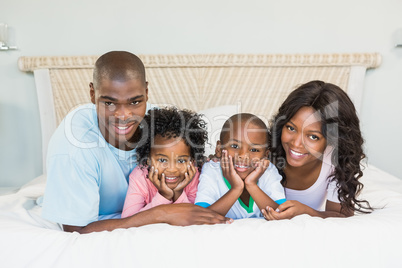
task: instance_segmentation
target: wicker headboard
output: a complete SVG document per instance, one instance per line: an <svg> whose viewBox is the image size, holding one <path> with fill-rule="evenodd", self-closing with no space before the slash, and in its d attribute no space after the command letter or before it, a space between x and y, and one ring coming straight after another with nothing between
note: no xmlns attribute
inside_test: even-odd
<svg viewBox="0 0 402 268"><path fill-rule="evenodd" d="M197 111L217 106L233 104L239 106L240 112L251 112L269 120L289 93L300 84L317 79L336 84L348 92L359 111L366 69L378 67L382 58L376 53L359 53L357 54L307 54L239 55L233 54L211 55L139 55L146 67L147 77L149 84L149 102L156 105L173 104L181 108L187 108ZM40 110L42 129L42 143L44 158L46 153L48 140L57 126L68 112L78 105L89 102L89 84L92 80L92 69L98 56L68 56L64 57L21 57L18 62L20 70L27 72L34 72Z"/></svg>

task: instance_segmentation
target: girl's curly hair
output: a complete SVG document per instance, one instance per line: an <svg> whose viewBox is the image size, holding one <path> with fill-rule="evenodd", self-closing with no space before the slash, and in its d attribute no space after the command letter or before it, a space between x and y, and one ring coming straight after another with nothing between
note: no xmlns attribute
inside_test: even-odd
<svg viewBox="0 0 402 268"><path fill-rule="evenodd" d="M205 144L208 138L205 121L201 119L201 115L186 109L181 110L175 107L166 107L162 108L156 108L149 110L140 124L141 134L141 140L138 144L136 150L140 165L146 166L154 139L156 135L168 138L182 138L186 144L190 147L190 156L194 161L196 166L200 171L203 161L205 149Z"/></svg>
<svg viewBox="0 0 402 268"><path fill-rule="evenodd" d="M322 132L327 140L327 144L334 148L332 154L331 159L334 169L332 180L336 180L338 188L338 196L343 210L360 211L358 212L368 213L373 210L367 200L358 200L357 197L363 188L363 184L359 180L363 174L360 163L365 157L362 146L364 141L360 131L359 120L354 105L348 96L342 89L335 85L316 80L302 85L292 92L290 94L280 107L278 112L270 123L270 128L272 136L271 149L273 163L277 166L280 173L283 177L283 184L286 185L286 177L283 170L286 164L286 156L281 141L282 130L284 126L297 112L301 107L312 107L321 116Z"/></svg>

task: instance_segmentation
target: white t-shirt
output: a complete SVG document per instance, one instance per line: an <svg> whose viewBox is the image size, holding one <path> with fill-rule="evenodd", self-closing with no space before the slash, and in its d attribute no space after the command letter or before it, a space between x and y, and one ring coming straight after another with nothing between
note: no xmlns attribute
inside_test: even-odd
<svg viewBox="0 0 402 268"><path fill-rule="evenodd" d="M340 203L338 198L336 182L335 180L331 182L331 175L334 170L331 159L332 152L332 148L328 146L324 153L321 170L319 176L317 180L312 186L305 190L296 190L285 188L286 200L295 200L300 202L316 210L325 211L325 201L328 200L333 202Z"/></svg>
<svg viewBox="0 0 402 268"><path fill-rule="evenodd" d="M195 204L200 206L207 207L213 204L225 194L228 192L231 187L228 181L223 177L220 162L215 162L211 161L204 164L201 172ZM265 192L269 197L277 203L280 204L286 201L284 190L280 182L282 178L275 166L271 162L268 168L260 178L257 184L261 190ZM263 217L257 205L250 195L249 206L246 206L239 198L225 216L235 219L258 217Z"/></svg>

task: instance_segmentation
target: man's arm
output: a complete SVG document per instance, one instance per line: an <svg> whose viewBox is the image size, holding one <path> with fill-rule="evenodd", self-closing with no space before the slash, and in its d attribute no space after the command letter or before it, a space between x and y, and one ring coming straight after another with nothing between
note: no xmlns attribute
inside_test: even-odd
<svg viewBox="0 0 402 268"><path fill-rule="evenodd" d="M107 231L111 231L120 228L124 228L137 227L149 224L160 223L167 223L173 225L182 226L208 224L230 223L234 220L225 217L209 209L186 203L188 204L177 204L161 205L153 208L122 219L110 219L93 222L84 227L67 225L63 225L64 231L69 232L73 232L75 231L82 234L94 232Z"/></svg>

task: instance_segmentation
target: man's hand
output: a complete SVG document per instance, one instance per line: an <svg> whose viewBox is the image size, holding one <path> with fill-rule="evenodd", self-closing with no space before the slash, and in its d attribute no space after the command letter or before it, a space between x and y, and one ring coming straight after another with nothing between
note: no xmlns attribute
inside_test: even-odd
<svg viewBox="0 0 402 268"><path fill-rule="evenodd" d="M167 183L166 185L165 175L166 174L162 173L161 178L161 180L159 180L158 175L158 170L156 169L152 166L149 172L148 176L150 180L153 184L158 190L159 193L168 200L172 200L174 196L174 191L168 187Z"/></svg>
<svg viewBox="0 0 402 268"><path fill-rule="evenodd" d="M193 225L212 224L232 223L234 220L223 216L212 210L205 208L193 204L185 203L180 204L161 205L152 209L158 209L161 213L158 214L161 215L160 222L167 223L172 225L183 226Z"/></svg>

